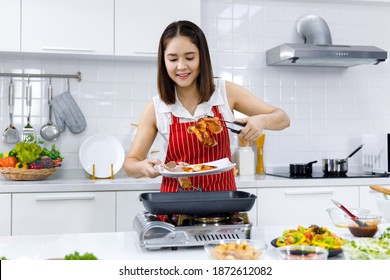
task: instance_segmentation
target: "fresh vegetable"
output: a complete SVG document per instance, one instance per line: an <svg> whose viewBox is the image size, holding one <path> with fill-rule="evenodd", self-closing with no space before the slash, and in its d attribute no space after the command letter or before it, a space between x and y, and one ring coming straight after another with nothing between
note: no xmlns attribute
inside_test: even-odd
<svg viewBox="0 0 390 280"><path fill-rule="evenodd" d="M70 254L66 255L64 259L67 260L97 260L97 257L93 254L88 252L81 255L80 254L80 253L76 251L72 254Z"/></svg>
<svg viewBox="0 0 390 280"><path fill-rule="evenodd" d="M278 237L276 241L276 246L299 245L306 245L317 246L322 247L328 250L340 250L342 245L346 244L347 241L342 238L331 232L325 227L320 227L316 225L311 225L310 227L306 228L302 226L298 226L297 230L293 229L285 230L282 236Z"/></svg>
<svg viewBox="0 0 390 280"><path fill-rule="evenodd" d="M355 260L372 260L385 259L390 260L390 226L378 239L370 238L361 238L352 241L348 243L342 247L344 254L348 259Z"/></svg>
<svg viewBox="0 0 390 280"><path fill-rule="evenodd" d="M18 162L15 166L15 168L24 169L28 169L28 164L26 163Z"/></svg>
<svg viewBox="0 0 390 280"><path fill-rule="evenodd" d="M0 258L0 260L7 260L7 258L3 256Z"/></svg>
<svg viewBox="0 0 390 280"><path fill-rule="evenodd" d="M33 162L29 164L28 165L29 169L42 169L44 168L43 164L37 161L36 161L34 162Z"/></svg>
<svg viewBox="0 0 390 280"><path fill-rule="evenodd" d="M20 162L25 163L30 163L38 159L43 150L43 148L38 145L34 142L20 142L15 146L16 156L19 160Z"/></svg>
<svg viewBox="0 0 390 280"><path fill-rule="evenodd" d="M41 156L47 156L54 160L57 160L61 161L63 160L63 156L62 158L60 151L57 150L55 144L53 144L51 148L51 150L49 150L46 148L43 149Z"/></svg>
<svg viewBox="0 0 390 280"><path fill-rule="evenodd" d="M17 161L17 159L13 156L7 156L7 157L0 159L0 167L14 167L16 165Z"/></svg>

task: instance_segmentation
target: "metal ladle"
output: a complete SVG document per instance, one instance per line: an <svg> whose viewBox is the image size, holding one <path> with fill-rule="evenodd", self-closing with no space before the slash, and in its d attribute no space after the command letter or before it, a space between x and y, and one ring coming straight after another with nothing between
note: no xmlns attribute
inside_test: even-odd
<svg viewBox="0 0 390 280"><path fill-rule="evenodd" d="M20 135L18 130L14 127L13 122L14 101L14 87L12 79L12 77L9 86L9 94L8 98L9 112L10 124L5 130L2 137L3 142L10 144L18 143L20 140Z"/></svg>
<svg viewBox="0 0 390 280"><path fill-rule="evenodd" d="M52 108L50 104L50 100L52 99L53 91L51 83L51 79L49 80L48 91L48 101L49 111L48 122L40 129L40 133L43 139L47 140L48 141L54 141L59 137L60 133L58 126L54 125L52 121Z"/></svg>

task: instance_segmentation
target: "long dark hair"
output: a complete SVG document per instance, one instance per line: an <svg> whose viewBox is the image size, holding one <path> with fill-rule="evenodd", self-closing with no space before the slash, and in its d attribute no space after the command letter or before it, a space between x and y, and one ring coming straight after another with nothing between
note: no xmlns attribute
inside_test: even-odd
<svg viewBox="0 0 390 280"><path fill-rule="evenodd" d="M209 100L215 89L212 70L210 55L206 38L202 30L195 24L189 21L183 21L174 22L167 26L162 35L159 42L158 57L158 91L162 101L167 104L173 104L176 102L175 87L175 82L169 77L164 60L164 52L170 40L177 36L184 36L189 38L192 43L196 45L199 51L200 59L200 73L197 79L197 85L200 95L200 103L202 103Z"/></svg>

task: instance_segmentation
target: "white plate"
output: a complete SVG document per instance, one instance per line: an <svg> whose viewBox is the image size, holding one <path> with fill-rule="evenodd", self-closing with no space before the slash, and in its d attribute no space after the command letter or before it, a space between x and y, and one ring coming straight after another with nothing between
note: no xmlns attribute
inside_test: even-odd
<svg viewBox="0 0 390 280"><path fill-rule="evenodd" d="M228 171L235 167L236 164L231 162L228 158L226 158L219 160L205 163L201 163L203 164L212 166L216 166L217 168L210 170L195 172L186 172L182 171L178 172L174 171L170 171L166 170L161 167L160 168L160 174L167 177L178 178L183 177L187 177L204 175L217 174L223 172ZM196 165L197 164L193 164L192 166Z"/></svg>
<svg viewBox="0 0 390 280"><path fill-rule="evenodd" d="M105 178L111 176L111 172L110 165L113 164L113 173L116 174L122 167L124 163L125 156L125 152L123 147L119 141L111 135L103 134L99 134L88 137L82 144L79 150L79 159L81 164L85 171L92 175L92 165L95 164L95 176L99 178Z"/></svg>

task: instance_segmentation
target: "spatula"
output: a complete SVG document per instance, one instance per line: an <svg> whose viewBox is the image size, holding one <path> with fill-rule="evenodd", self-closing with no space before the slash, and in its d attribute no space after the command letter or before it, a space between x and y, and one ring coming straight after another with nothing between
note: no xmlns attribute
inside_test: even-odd
<svg viewBox="0 0 390 280"><path fill-rule="evenodd" d="M27 123L25 127L24 126L22 134L23 136L23 141L32 142L30 141L35 141L35 131L33 127L32 127L30 123L31 113L32 93L32 86L30 83L30 81L29 80L25 90L26 92L26 97L27 117Z"/></svg>
<svg viewBox="0 0 390 280"><path fill-rule="evenodd" d="M336 201L332 199L331 199L333 203L348 215L353 221L357 223L359 227L363 227L368 226L367 224L359 220L359 218L353 214L346 208L343 205Z"/></svg>

